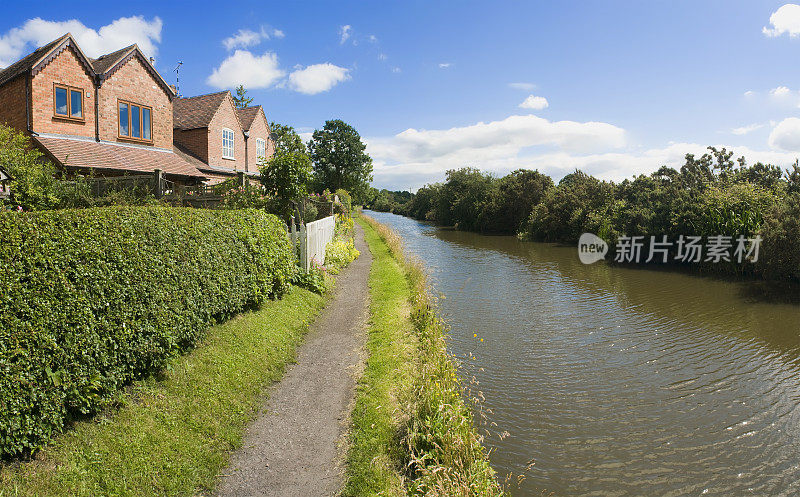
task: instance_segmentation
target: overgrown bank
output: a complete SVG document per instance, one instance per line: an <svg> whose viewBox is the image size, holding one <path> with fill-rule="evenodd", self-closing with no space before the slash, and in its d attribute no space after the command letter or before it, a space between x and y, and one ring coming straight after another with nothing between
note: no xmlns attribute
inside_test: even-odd
<svg viewBox="0 0 800 497"><path fill-rule="evenodd" d="M364 375L359 385L352 421L345 495L439 495L443 496L502 495L501 491L473 423L472 414L456 374L456 365L446 349L444 324L438 316L427 286L425 273L421 265L406 259L400 239L386 227L369 218L359 218L374 259L370 276L371 322L367 347L369 355Z"/></svg>

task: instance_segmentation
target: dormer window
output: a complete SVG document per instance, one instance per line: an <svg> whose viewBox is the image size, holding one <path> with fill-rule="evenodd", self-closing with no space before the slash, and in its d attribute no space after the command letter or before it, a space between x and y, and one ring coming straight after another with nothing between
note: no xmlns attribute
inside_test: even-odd
<svg viewBox="0 0 800 497"><path fill-rule="evenodd" d="M225 159L235 160L235 143L234 132L230 129L224 128L222 131L222 158Z"/></svg>
<svg viewBox="0 0 800 497"><path fill-rule="evenodd" d="M126 101L118 100L118 117L119 127L118 136L122 139L142 142L147 143L152 143L152 108L150 107Z"/></svg>
<svg viewBox="0 0 800 497"><path fill-rule="evenodd" d="M261 138L256 138L256 155L257 161L260 161L266 157L266 141Z"/></svg>
<svg viewBox="0 0 800 497"><path fill-rule="evenodd" d="M83 100L83 89L59 84L54 84L54 117L84 122L83 108L82 104Z"/></svg>

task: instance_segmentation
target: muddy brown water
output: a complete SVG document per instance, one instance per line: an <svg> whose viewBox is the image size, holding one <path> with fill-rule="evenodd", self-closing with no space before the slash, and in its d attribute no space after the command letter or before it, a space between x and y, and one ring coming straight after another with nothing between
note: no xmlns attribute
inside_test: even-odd
<svg viewBox="0 0 800 497"><path fill-rule="evenodd" d="M800 306L754 298L750 283L726 281L672 272L580 264L577 249L441 229L397 215L367 212L402 235L408 251L421 259L431 273L434 289L444 296L439 306L451 328L450 351L463 359L462 376L476 376L493 433L486 440L493 465L501 475L525 475L521 485L510 485L511 495L608 496L680 496L800 495Z"/></svg>

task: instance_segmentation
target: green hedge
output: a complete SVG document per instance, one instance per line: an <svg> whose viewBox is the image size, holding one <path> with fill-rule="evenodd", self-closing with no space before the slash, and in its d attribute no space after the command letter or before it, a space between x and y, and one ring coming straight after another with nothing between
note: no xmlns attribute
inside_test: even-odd
<svg viewBox="0 0 800 497"><path fill-rule="evenodd" d="M194 345L206 327L245 308L282 295L294 273L295 257L284 227L277 217L255 210L219 211L156 207L109 207L92 209L0 214L0 427L0 455L5 457L30 453L41 446L68 421L106 407L123 385L163 369L168 359Z"/></svg>

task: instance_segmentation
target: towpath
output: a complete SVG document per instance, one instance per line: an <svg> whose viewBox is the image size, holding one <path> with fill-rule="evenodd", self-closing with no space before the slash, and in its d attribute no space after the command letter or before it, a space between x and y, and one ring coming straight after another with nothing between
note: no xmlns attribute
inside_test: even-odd
<svg viewBox="0 0 800 497"><path fill-rule="evenodd" d="M298 352L297 363L290 368L282 380L271 388L269 397L245 434L242 448L233 453L229 465L220 477L216 495L220 497L249 496L330 496L338 494L343 484L343 439L349 420L357 376L361 374L368 316L368 277L372 258L360 227L356 225L355 244L361 255L338 275L333 297L311 328Z"/></svg>

